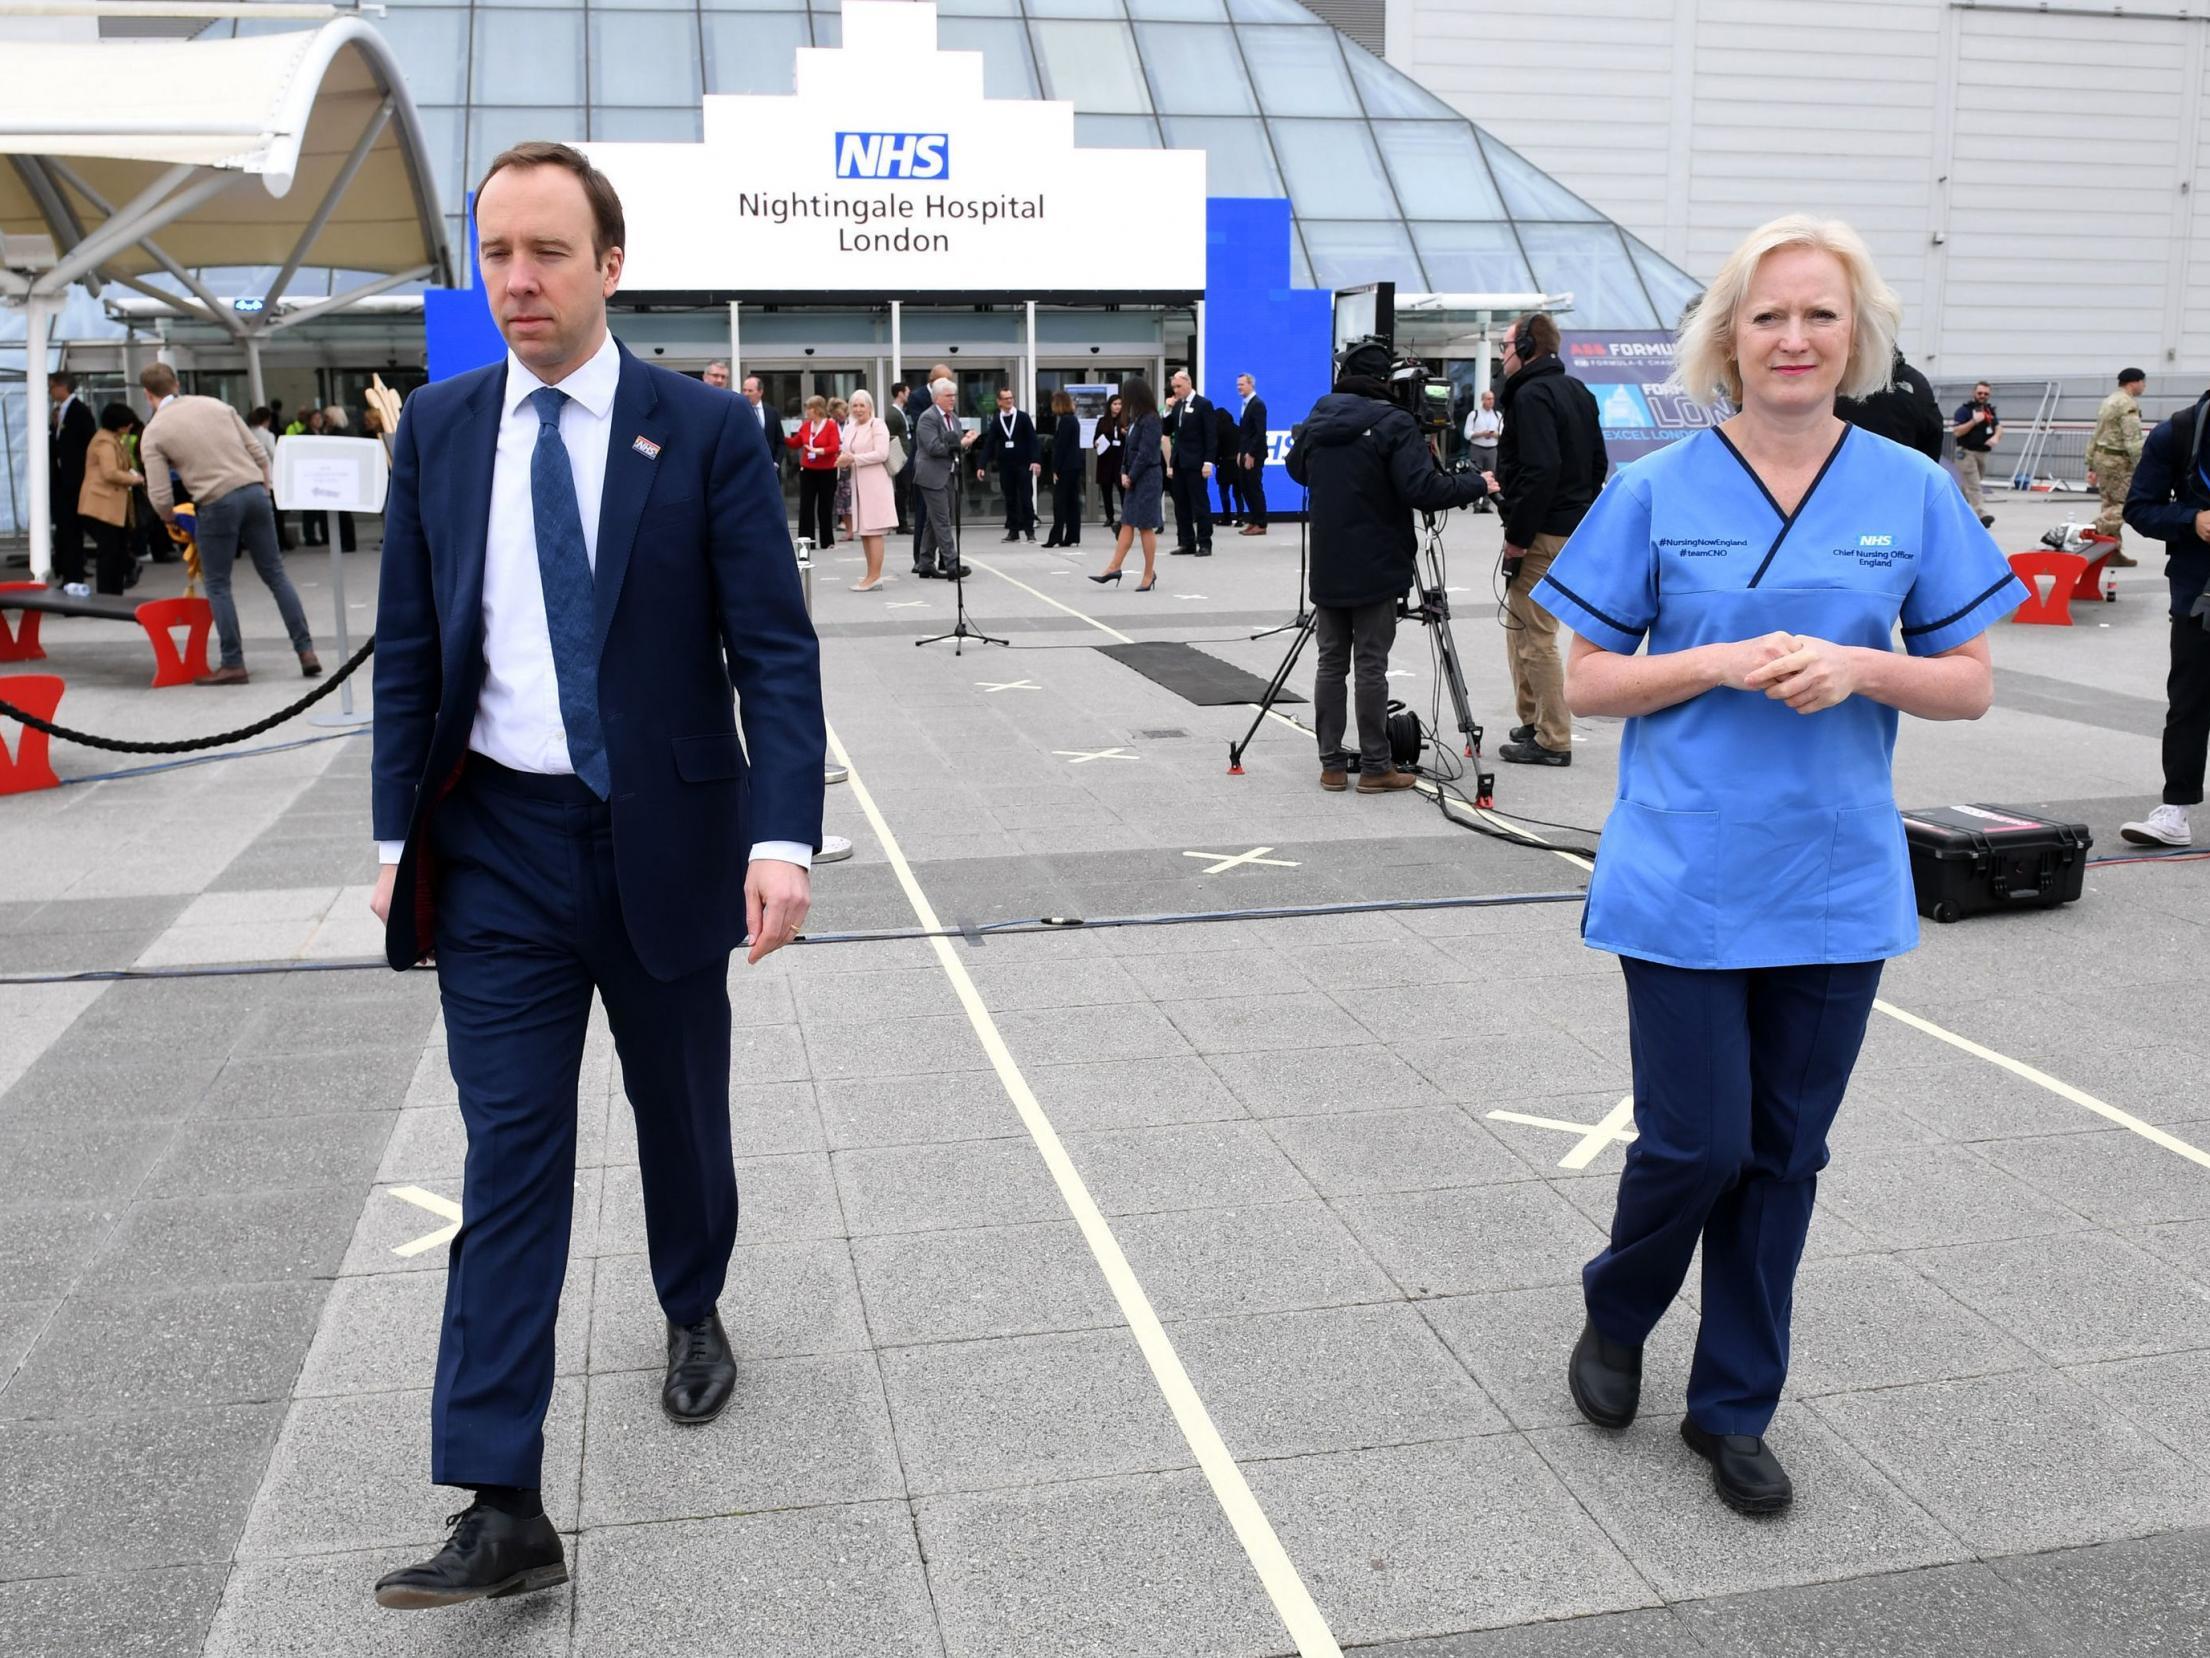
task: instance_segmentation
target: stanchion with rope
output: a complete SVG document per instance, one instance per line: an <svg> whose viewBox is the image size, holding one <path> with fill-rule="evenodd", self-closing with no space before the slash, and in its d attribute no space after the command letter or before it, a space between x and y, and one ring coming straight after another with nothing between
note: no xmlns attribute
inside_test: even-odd
<svg viewBox="0 0 2210 1658"><path fill-rule="evenodd" d="M818 546L810 536L799 536L793 544L800 575L805 609L810 621L813 609L813 559ZM824 834L822 847L813 854L812 863L816 865L847 860L853 855L853 843L846 837ZM824 784L831 785L848 781L848 768L824 761Z"/></svg>

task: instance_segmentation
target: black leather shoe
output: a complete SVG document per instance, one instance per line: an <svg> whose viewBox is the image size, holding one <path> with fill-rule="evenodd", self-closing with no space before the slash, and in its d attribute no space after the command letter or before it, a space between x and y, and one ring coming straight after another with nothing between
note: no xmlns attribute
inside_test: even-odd
<svg viewBox="0 0 2210 1658"><path fill-rule="evenodd" d="M472 1600L504 1597L552 1588L569 1581L562 1543L549 1518L541 1513L528 1519L510 1515L479 1501L447 1519L451 1532L443 1547L428 1560L387 1573L374 1585L375 1602L388 1609L423 1609L460 1604Z"/></svg>
<svg viewBox="0 0 2210 1658"><path fill-rule="evenodd" d="M1689 1418L1683 1417L1680 1434L1691 1449L1711 1464L1715 1488L1723 1501L1738 1513L1755 1516L1778 1514L1791 1505L1793 1497L1792 1482L1761 1436L1710 1434Z"/></svg>
<svg viewBox="0 0 2210 1658"><path fill-rule="evenodd" d="M1535 740L1536 728L1531 724L1522 724L1510 729L1508 740L1514 743L1524 743Z"/></svg>
<svg viewBox="0 0 2210 1658"><path fill-rule="evenodd" d="M1589 1421L1607 1429L1623 1429L1634 1421L1638 1407L1642 1372L1643 1348L1621 1345L1604 1337L1589 1320L1575 1346L1568 1367L1568 1385L1576 1406Z"/></svg>
<svg viewBox="0 0 2210 1658"><path fill-rule="evenodd" d="M727 1407L736 1383L736 1363L717 1312L694 1324L668 1326L667 1367L662 1397L664 1412L675 1422L691 1425L710 1423Z"/></svg>
<svg viewBox="0 0 2210 1658"><path fill-rule="evenodd" d="M1511 763L1563 767L1571 765L1573 757L1570 750L1552 750L1535 738L1531 738L1524 742L1509 742L1501 746L1498 752L1502 760Z"/></svg>

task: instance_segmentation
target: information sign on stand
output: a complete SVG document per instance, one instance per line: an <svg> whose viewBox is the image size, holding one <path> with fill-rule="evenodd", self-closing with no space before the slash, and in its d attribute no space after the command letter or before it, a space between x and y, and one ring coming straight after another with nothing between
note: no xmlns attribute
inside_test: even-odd
<svg viewBox="0 0 2210 1658"><path fill-rule="evenodd" d="M335 617L336 651L341 664L351 657L339 514L382 512L388 483L388 459L379 439L300 434L280 438L274 457L275 503L279 510L326 514ZM339 710L312 717L311 724L352 727L366 722L370 716L355 711L349 678L339 687Z"/></svg>

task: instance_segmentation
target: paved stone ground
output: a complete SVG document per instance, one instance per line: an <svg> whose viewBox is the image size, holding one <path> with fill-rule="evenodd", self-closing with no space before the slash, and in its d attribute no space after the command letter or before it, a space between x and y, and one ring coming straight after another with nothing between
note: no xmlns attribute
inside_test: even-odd
<svg viewBox="0 0 2210 1658"><path fill-rule="evenodd" d="M1693 1305L1654 1338L1644 1422L1616 1437L1579 1425L1561 1386L1580 1263L1602 1240L1620 1146L1594 1134L1629 1083L1617 969L1578 946L1570 904L1524 904L1016 936L975 933L949 947L988 1011L978 1022L928 943L821 943L732 974L738 1029L733 1097L745 1219L725 1310L745 1364L736 1408L689 1434L663 1422L633 1140L604 1030L587 1048L577 1209L546 1488L578 1574L573 1590L448 1614L380 1614L369 1581L432 1544L454 1499L426 1486L426 1391L462 1144L431 979L366 970L0 989L0 1653L33 1654L877 1654L1255 1657L1292 1646L1003 1082L984 1031L1034 1093L1294 1567L1341 1645L1406 1657L2210 1654L2210 1170L1996 1063L1879 1016L1837 1131L1797 1303L1795 1376L1773 1432L1802 1493L1787 1519L1750 1524L1721 1509L1674 1433ZM1092 588L1102 544L1070 557L978 540L971 604L1013 647L914 649L950 596L911 579L860 597L839 548L817 588L834 729L932 908L949 924L1576 890L1573 863L1468 834L1420 799L1322 795L1306 738L1270 723L1238 779L1223 770L1248 711L1195 706L1097 653L1109 634L1184 640L1264 675L1287 640L1246 640L1293 609L1295 529L1161 561L1158 592ZM0 973L325 960L371 953L364 737L0 802ZM2210 1141L2200 989L2210 892L2203 865L2098 867L2078 907L1937 929L1886 980L1891 1003L2202 1147ZM1974 727L1907 726L1897 765L1903 802L2062 802L2110 848L2154 791L2163 652L2160 586L2145 570L2075 630L2000 630L1998 711ZM128 735L185 735L276 708L295 693L270 606L246 583L252 688L147 693L143 644L111 628L49 627L67 720ZM818 932L913 926L915 908L849 786L830 790L831 822L859 851L817 877ZM1452 524L1459 643L1492 744L1510 720L1487 589L1495 520ZM1619 728L1588 721L1570 773L1503 771L1500 806L1557 824L1601 823ZM1434 684L1424 640L1401 638L1402 695L1424 709ZM2005 503L2005 544L2026 548L2062 506ZM313 615L328 614L322 554L295 554ZM60 746L75 779L109 762Z"/></svg>

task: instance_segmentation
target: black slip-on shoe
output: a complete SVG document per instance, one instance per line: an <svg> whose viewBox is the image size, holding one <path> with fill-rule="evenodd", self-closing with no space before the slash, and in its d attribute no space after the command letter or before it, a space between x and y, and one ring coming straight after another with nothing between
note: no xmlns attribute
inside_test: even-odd
<svg viewBox="0 0 2210 1658"><path fill-rule="evenodd" d="M1535 740L1536 728L1531 724L1522 724L1512 728L1508 735L1508 741L1515 743L1525 743Z"/></svg>
<svg viewBox="0 0 2210 1658"><path fill-rule="evenodd" d="M1792 1482L1761 1436L1710 1434L1691 1419L1684 1416L1680 1432L1688 1447L1711 1464L1715 1489L1723 1501L1738 1513L1753 1516L1774 1515L1787 1509L1793 1501Z"/></svg>
<svg viewBox="0 0 2210 1658"><path fill-rule="evenodd" d="M1573 758L1571 750L1554 750L1541 743L1539 739L1532 737L1524 741L1506 742L1498 751L1500 759L1509 763L1561 767L1570 766Z"/></svg>
<svg viewBox="0 0 2210 1658"><path fill-rule="evenodd" d="M478 1501L448 1519L451 1531L444 1545L428 1560L389 1572L376 1583L373 1597L381 1607L402 1610L435 1608L550 1589L568 1581L563 1546L549 1518L542 1513L527 1518L511 1515Z"/></svg>
<svg viewBox="0 0 2210 1658"><path fill-rule="evenodd" d="M672 1421L687 1425L710 1423L724 1411L733 1393L737 1373L735 1360L717 1311L693 1324L668 1326L666 1374L662 1394L663 1409Z"/></svg>
<svg viewBox="0 0 2210 1658"><path fill-rule="evenodd" d="M1623 1429L1632 1423L1638 1411L1644 1349L1614 1342L1603 1336L1588 1320L1569 1360L1567 1379L1575 1405L1590 1422L1608 1429Z"/></svg>

